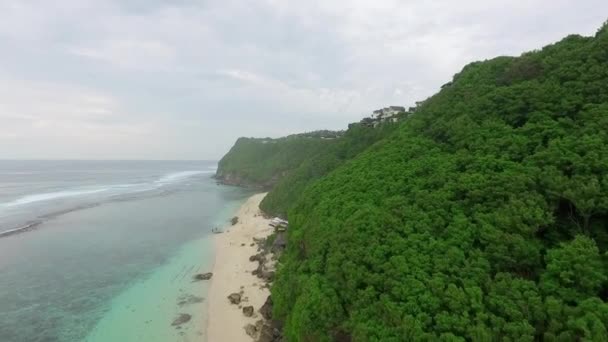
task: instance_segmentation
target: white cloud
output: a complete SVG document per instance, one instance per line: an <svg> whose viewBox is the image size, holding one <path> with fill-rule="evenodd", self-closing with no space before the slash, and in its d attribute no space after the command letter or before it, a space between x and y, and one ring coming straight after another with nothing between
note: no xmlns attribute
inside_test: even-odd
<svg viewBox="0 0 608 342"><path fill-rule="evenodd" d="M96 46L92 46L72 47L68 49L69 52L76 55L98 60L109 63L122 68L144 69L148 68L158 70L174 64L175 50L166 44L156 41L129 40L123 39L121 40L111 40L103 42L98 42Z"/></svg>
<svg viewBox="0 0 608 342"><path fill-rule="evenodd" d="M318 128L342 128L376 108L391 105L409 105L434 93L468 62L504 54L514 55L550 43L570 33L593 34L608 14L608 2L601 0L460 1L366 0L257 1L223 0L165 2L157 0L130 2L117 0L7 0L0 2L0 139L0 157L14 156L77 158L98 157L133 158L215 158L221 156L238 136L279 135Z"/></svg>

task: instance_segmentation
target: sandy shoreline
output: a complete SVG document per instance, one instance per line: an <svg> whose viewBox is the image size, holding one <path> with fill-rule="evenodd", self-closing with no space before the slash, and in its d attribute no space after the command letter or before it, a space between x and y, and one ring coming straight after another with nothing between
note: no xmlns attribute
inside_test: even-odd
<svg viewBox="0 0 608 342"><path fill-rule="evenodd" d="M269 225L269 220L263 217L259 209L259 204L266 194L265 193L252 196L243 204L235 215L239 217L239 222L233 226L227 225L224 229L224 233L214 235L215 256L208 296L207 342L250 342L254 340L245 333L244 326L250 323L253 324L262 318L258 310L264 303L269 293L269 289L260 287L265 283L250 272L256 269L257 263L249 261L249 257L258 253L256 244L252 246L253 238L265 238L274 231ZM232 293L243 291L243 302L241 306L253 306L255 311L253 317L246 317L238 305L231 304L227 297Z"/></svg>

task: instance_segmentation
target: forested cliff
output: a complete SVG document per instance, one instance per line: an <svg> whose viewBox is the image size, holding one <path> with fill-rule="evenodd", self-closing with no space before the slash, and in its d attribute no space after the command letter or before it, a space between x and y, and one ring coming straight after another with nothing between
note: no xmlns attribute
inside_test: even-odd
<svg viewBox="0 0 608 342"><path fill-rule="evenodd" d="M327 145L327 139L314 135L294 135L278 139L264 138L239 138L233 147L219 162L216 177L220 182L231 185L237 185L249 187L266 188L271 187L289 171L297 167L304 161L320 151Z"/></svg>
<svg viewBox="0 0 608 342"><path fill-rule="evenodd" d="M570 36L557 43L518 57L503 57L469 64L437 93L417 108L415 114L344 158L337 156L351 149L335 145L311 153L281 179L262 206L289 216L288 246L281 258L272 293L275 317L285 322L284 335L290 341L319 341L342 340L365 341L608 341L608 103L608 29L606 25L593 37ZM326 168L316 168L305 163L316 158L327 159ZM299 191L285 196L290 184ZM275 203L289 201L290 207Z"/></svg>

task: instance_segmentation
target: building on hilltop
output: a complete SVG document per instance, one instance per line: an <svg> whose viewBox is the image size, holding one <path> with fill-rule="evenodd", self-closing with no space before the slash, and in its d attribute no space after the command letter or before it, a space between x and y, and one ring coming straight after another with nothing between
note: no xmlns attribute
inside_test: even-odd
<svg viewBox="0 0 608 342"><path fill-rule="evenodd" d="M360 122L364 125L371 126L375 127L381 123L388 122L398 122L401 116L406 113L406 109L402 106L390 106L377 110L373 111L371 117L365 118Z"/></svg>

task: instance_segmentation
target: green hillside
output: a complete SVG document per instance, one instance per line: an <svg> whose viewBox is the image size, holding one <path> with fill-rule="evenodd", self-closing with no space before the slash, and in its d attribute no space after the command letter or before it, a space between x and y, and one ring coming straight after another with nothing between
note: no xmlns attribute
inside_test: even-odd
<svg viewBox="0 0 608 342"><path fill-rule="evenodd" d="M353 158L377 141L387 136L396 129L397 124L387 123L374 128L359 124L352 124L342 137L327 144L315 154L305 160L296 168L285 175L263 200L260 206L266 213L278 216L286 217L288 209L296 202L306 187L347 161Z"/></svg>
<svg viewBox="0 0 608 342"><path fill-rule="evenodd" d="M287 250L282 257L273 291L275 317L285 321L284 335L291 341L584 341L608 341L608 333L608 28L604 27L595 37L570 36L555 44L517 58L503 57L468 65L394 132L308 187L309 182L337 166L339 157L328 156L327 168L320 167L319 174L292 181L305 190L299 195L270 194L267 204L299 197L289 213L290 225ZM302 172L315 173L314 166L302 166Z"/></svg>
<svg viewBox="0 0 608 342"><path fill-rule="evenodd" d="M332 142L333 137L340 136L339 132L322 131L305 134L294 135L278 139L264 138L239 138L233 147L219 162L216 178L226 184L265 188L271 187L289 171L297 167L305 160L316 154Z"/></svg>

